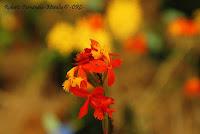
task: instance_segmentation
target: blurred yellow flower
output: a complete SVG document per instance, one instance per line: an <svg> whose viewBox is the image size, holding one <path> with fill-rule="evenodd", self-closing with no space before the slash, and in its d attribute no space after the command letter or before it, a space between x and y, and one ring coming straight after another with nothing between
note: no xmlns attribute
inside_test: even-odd
<svg viewBox="0 0 200 134"><path fill-rule="evenodd" d="M64 54L62 55L68 54L73 51L74 48L75 50L74 40L73 42L74 36L73 37L74 33L74 28L69 24L64 22L60 22L60 23L55 24L48 34L47 37L47 43L49 48L52 49L56 50L62 54Z"/></svg>
<svg viewBox="0 0 200 134"><path fill-rule="evenodd" d="M76 34L75 34L77 49L80 50L84 49L85 48L90 47L90 39L98 40L99 43L103 45L106 49L111 50L112 48L111 36L110 35L103 26L102 21L101 23L100 18L92 16L89 17L80 19L81 20L78 20L76 27ZM97 20L94 20L95 19Z"/></svg>
<svg viewBox="0 0 200 134"><path fill-rule="evenodd" d="M121 40L125 39L135 33L138 29L141 23L142 17L142 15L141 8L138 1L136 0L115 0L109 5L107 13L107 21L111 31L112 31L115 37Z"/></svg>

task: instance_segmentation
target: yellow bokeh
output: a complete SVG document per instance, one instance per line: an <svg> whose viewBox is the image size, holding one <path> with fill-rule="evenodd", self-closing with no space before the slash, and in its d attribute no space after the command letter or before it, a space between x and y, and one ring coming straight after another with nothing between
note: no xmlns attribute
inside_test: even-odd
<svg viewBox="0 0 200 134"><path fill-rule="evenodd" d="M113 49L112 48L112 42L110 34L106 31L107 30L103 28L97 29L94 30L85 20L79 20L77 23L75 33L76 31L75 35L76 45L78 50L83 50L85 48L89 48L90 46L90 39L93 39L97 41L104 47L109 50Z"/></svg>
<svg viewBox="0 0 200 134"><path fill-rule="evenodd" d="M74 41L74 30L73 26L67 23L63 22L58 22L60 23L55 24L55 26L53 26L53 27L49 32L47 36L47 43L49 48L52 49L56 50L62 54L66 55L67 54L71 53L75 47L73 39Z"/></svg>
<svg viewBox="0 0 200 134"><path fill-rule="evenodd" d="M133 34L137 31L140 26L142 19L142 14L140 6L138 1L134 0L115 0L109 5L107 13L107 21L110 29L115 37L121 40L125 39Z"/></svg>

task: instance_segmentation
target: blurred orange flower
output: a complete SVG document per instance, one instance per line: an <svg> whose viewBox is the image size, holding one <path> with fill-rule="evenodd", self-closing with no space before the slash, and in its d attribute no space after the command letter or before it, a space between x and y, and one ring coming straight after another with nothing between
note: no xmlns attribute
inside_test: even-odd
<svg viewBox="0 0 200 134"><path fill-rule="evenodd" d="M99 14L93 14L95 15L90 15L92 16L88 17L88 22L90 23L88 23L90 27L94 30L100 29L103 28L104 25L103 22L104 24L102 16Z"/></svg>
<svg viewBox="0 0 200 134"><path fill-rule="evenodd" d="M192 78L186 81L185 85L184 86L184 92L186 95L187 96L192 97L196 96L200 96L200 79L198 78L194 78L196 77Z"/></svg>
<svg viewBox="0 0 200 134"><path fill-rule="evenodd" d="M148 51L147 40L145 36L143 35L145 34L138 34L133 37L128 38L125 42L124 45L125 50L130 51L128 52L132 52L138 54L146 54Z"/></svg>
<svg viewBox="0 0 200 134"><path fill-rule="evenodd" d="M170 35L175 36L194 36L198 34L199 34L198 26L196 24L193 20L188 19L181 17L183 18L179 18L171 22L168 26L168 31Z"/></svg>

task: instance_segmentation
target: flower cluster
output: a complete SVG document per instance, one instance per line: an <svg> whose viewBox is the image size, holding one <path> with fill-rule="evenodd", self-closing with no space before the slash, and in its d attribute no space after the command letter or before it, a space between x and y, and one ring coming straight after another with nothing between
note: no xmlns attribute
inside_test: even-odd
<svg viewBox="0 0 200 134"><path fill-rule="evenodd" d="M69 92L76 96L83 98L87 99L86 100L82 107L80 108L79 117L80 118L84 117L88 112L88 107L91 106L94 110L94 117L102 121L107 113L109 117L112 117L112 112L113 114L114 110L110 108L110 105L114 103L114 99L105 96L104 90L103 86L107 78L107 85L110 86L114 83L115 79L114 68L118 67L121 65L121 61L119 58L115 59L112 58L119 55L111 53L109 53L103 48L101 48L98 42L94 40L91 40L91 48L86 48L76 56L75 60L76 62L74 67L66 74L67 80L64 81L63 86L64 90ZM88 89L92 88L92 90Z"/></svg>

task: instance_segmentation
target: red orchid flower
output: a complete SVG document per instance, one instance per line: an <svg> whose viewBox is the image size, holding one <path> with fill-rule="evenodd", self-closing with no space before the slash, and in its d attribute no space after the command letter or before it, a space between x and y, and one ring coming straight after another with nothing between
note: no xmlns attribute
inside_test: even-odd
<svg viewBox="0 0 200 134"><path fill-rule="evenodd" d="M80 118L84 117L88 112L88 108L90 104L93 109L94 109L94 117L100 120L104 120L103 119L106 113L108 114L111 119L112 115L112 112L113 114L114 110L108 107L115 102L114 101L112 98L104 96L104 89L101 87L96 87L90 94L87 90L79 88L71 88L70 91L75 95L79 97L86 98L88 98L87 99L81 108L80 107L79 118Z"/></svg>

